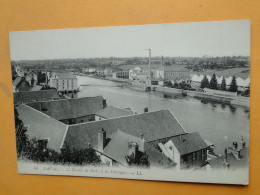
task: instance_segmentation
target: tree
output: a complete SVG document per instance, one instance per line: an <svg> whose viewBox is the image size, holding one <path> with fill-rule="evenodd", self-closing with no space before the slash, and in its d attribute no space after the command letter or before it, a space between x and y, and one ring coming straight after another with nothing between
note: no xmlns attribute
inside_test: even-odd
<svg viewBox="0 0 260 195"><path fill-rule="evenodd" d="M235 76L233 76L230 86L229 91L232 92L237 92L237 85Z"/></svg>
<svg viewBox="0 0 260 195"><path fill-rule="evenodd" d="M207 77L205 75L203 79L201 82L201 88L205 88L209 86L209 82Z"/></svg>
<svg viewBox="0 0 260 195"><path fill-rule="evenodd" d="M223 77L221 85L221 90L226 91L226 82L224 77Z"/></svg>
<svg viewBox="0 0 260 195"><path fill-rule="evenodd" d="M133 153L130 155L125 157L127 162L129 166L134 166L149 167L150 165L150 163L148 159L148 155L146 153L138 152L136 155L136 157Z"/></svg>
<svg viewBox="0 0 260 195"><path fill-rule="evenodd" d="M213 73L213 75L210 81L209 86L210 89L217 89L217 81L215 73Z"/></svg>

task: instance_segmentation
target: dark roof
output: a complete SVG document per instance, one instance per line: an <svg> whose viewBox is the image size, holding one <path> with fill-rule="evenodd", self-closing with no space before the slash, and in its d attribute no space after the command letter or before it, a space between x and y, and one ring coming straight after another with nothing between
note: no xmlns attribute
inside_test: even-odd
<svg viewBox="0 0 260 195"><path fill-rule="evenodd" d="M150 166L155 167L168 167L170 162L167 157L160 152L156 149L150 144L146 143L144 140L139 137L133 136L124 132L120 131L117 131L117 132L110 136L110 140L109 142L102 153L107 156L123 165L127 166L128 165L125 157L128 155L128 143L131 142L137 143L139 145L144 144L145 151L142 151L141 151L139 147L139 151L143 153L145 152L148 156L148 161L150 162ZM96 151L97 150L97 146L95 146Z"/></svg>
<svg viewBox="0 0 260 195"><path fill-rule="evenodd" d="M52 117L58 120L68 119L91 115L95 114L99 110L103 109L103 102L104 98L101 96L97 96L95 97L89 97L77 98L67 99L57 100L45 101L28 103L27 105L28 105Z"/></svg>
<svg viewBox="0 0 260 195"><path fill-rule="evenodd" d="M191 133L176 137L172 138L171 139L171 140L181 155L187 154L192 152L204 149L209 147L205 142L200 136L198 132L193 132L195 133Z"/></svg>
<svg viewBox="0 0 260 195"><path fill-rule="evenodd" d="M107 133L108 136L114 133L119 129L134 136L139 137L141 133L143 133L146 141L151 141L168 137L171 137L182 134L186 134L185 130L182 127L171 113L169 110L163 110L159 111L151 112L116 118L78 124L70 125L67 133L65 141L72 147L79 148L85 148L89 143L93 146L97 144L97 132L103 128Z"/></svg>
<svg viewBox="0 0 260 195"><path fill-rule="evenodd" d="M53 73L56 74L59 78L64 79L73 79L77 77L71 72L63 72L61 73Z"/></svg>
<svg viewBox="0 0 260 195"><path fill-rule="evenodd" d="M141 145L143 141L141 138L125 133L121 131L117 131L117 132L110 136L110 140L109 142L104 149L104 150L102 153L107 156L123 165L127 166L128 165L125 157L128 155L128 143L130 142L134 142L138 144L139 146ZM97 150L97 146L93 147ZM98 136L97 132L96 135L97 136Z"/></svg>
<svg viewBox="0 0 260 195"><path fill-rule="evenodd" d="M16 86L21 82L22 78L21 77L17 77L12 83L13 86Z"/></svg>
<svg viewBox="0 0 260 195"><path fill-rule="evenodd" d="M109 106L105 108L96 112L96 115L107 119L120 117L125 116L133 115L134 114L133 111L126 109L119 108L111 106Z"/></svg>
<svg viewBox="0 0 260 195"><path fill-rule="evenodd" d="M181 71L191 72L187 69L186 69L184 65L164 65L164 66L159 68L160 70L169 71L180 71L183 72Z"/></svg>
<svg viewBox="0 0 260 195"><path fill-rule="evenodd" d="M56 90L54 89L49 89L49 90L31 91L15 92L13 93L14 103L15 105L23 103L27 103L31 102L40 101L48 100L59 99L59 96Z"/></svg>
<svg viewBox="0 0 260 195"><path fill-rule="evenodd" d="M239 159L236 158L232 152L228 153L227 156L227 160L230 165L230 169L232 170L239 168L244 168L249 166L249 152L248 147L245 147L240 150L240 152L241 158ZM219 156L221 157L211 158L213 159L209 160L209 163L213 169L225 168L224 166L224 162L225 156Z"/></svg>
<svg viewBox="0 0 260 195"><path fill-rule="evenodd" d="M150 162L150 166L153 167L159 167L168 168L173 166L174 164L175 163L170 160L163 154L158 150L151 145L152 144L146 143L145 144L145 149L146 153L148 156L148 161Z"/></svg>
<svg viewBox="0 0 260 195"><path fill-rule="evenodd" d="M40 112L26 105L22 104L21 105L17 107L17 110L20 118L26 127L28 127L26 134L28 135L30 139L34 138L39 139L44 139L49 138L48 147L54 149L55 151L59 151L62 144L67 129L67 125L63 124L63 123Z"/></svg>

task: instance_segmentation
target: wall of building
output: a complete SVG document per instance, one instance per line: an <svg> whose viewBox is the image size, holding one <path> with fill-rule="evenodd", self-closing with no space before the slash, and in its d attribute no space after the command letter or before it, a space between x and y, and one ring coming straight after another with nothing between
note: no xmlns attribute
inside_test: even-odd
<svg viewBox="0 0 260 195"><path fill-rule="evenodd" d="M206 164L207 156L207 149L203 149L192 153L186 154L181 156L180 164L180 168L187 168L200 167Z"/></svg>
<svg viewBox="0 0 260 195"><path fill-rule="evenodd" d="M77 78L65 78L67 79L59 78L51 78L50 81L50 87L56 88L58 92L59 91L73 91L77 90Z"/></svg>
<svg viewBox="0 0 260 195"><path fill-rule="evenodd" d="M87 122L94 121L95 119L95 115L93 114L94 115L89 115L76 118L67 119L59 120L62 122L66 124L75 124Z"/></svg>

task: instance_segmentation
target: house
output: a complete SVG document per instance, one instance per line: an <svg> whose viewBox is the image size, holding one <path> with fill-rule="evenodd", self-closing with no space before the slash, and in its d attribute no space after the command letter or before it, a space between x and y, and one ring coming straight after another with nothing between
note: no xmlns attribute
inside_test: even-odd
<svg viewBox="0 0 260 195"><path fill-rule="evenodd" d="M26 81L25 77L18 77L12 82L13 92L26 91L30 91L32 87L31 87L29 82L27 81Z"/></svg>
<svg viewBox="0 0 260 195"><path fill-rule="evenodd" d="M54 89L49 89L49 90L31 91L27 91L15 92L13 93L14 105L19 105L23 103L24 104L32 102L41 101L51 100L60 99L60 98L56 90Z"/></svg>
<svg viewBox="0 0 260 195"><path fill-rule="evenodd" d="M132 111L127 109L119 108L112 106L108 106L104 108L105 109L100 110L95 113L95 121L97 121L107 119L115 118L125 116L133 115L135 113Z"/></svg>
<svg viewBox="0 0 260 195"><path fill-rule="evenodd" d="M105 68L104 71L104 75L107 77L112 77L113 69L111 68Z"/></svg>
<svg viewBox="0 0 260 195"><path fill-rule="evenodd" d="M31 86L35 86L38 82L38 77L37 72L33 71L32 71L25 73L26 82L27 81L28 81L30 85Z"/></svg>
<svg viewBox="0 0 260 195"><path fill-rule="evenodd" d="M99 130L104 129L109 136L118 131L119 130L132 135L138 137L142 134L144 135L147 142L158 148L158 143L164 143L173 137L183 134L187 133L172 114L169 110L162 110L158 111L152 112L147 112L140 114L138 114L103 120L70 125L69 125L67 133L65 137L65 142L73 148L78 149L82 149L88 147L88 143L92 146L96 145L98 141L96 134Z"/></svg>
<svg viewBox="0 0 260 195"><path fill-rule="evenodd" d="M105 164L109 166L124 166L126 167L131 166L131 160L137 162L135 163L140 163L141 159L147 158L147 165L151 167L169 167L170 163L169 159L160 152L145 142L144 138L134 136L126 133L119 130L107 138L106 133L107 132L102 129L98 131L98 143L94 148L97 152L100 157L101 161Z"/></svg>
<svg viewBox="0 0 260 195"><path fill-rule="evenodd" d="M112 77L115 79L119 79L117 78L122 79L129 79L129 71L116 71L118 72L114 72L112 75Z"/></svg>
<svg viewBox="0 0 260 195"><path fill-rule="evenodd" d="M184 67L185 66L177 65L164 65L158 69L154 71L154 78L160 79L159 78L171 81L174 81L176 79L180 79L180 78L184 79L188 79L190 78L190 74L189 70Z"/></svg>
<svg viewBox="0 0 260 195"><path fill-rule="evenodd" d="M77 98L67 99L55 100L41 101L28 103L27 105L49 116L66 124L74 124L92 121L96 120L95 119L95 113L107 107L106 100L101 96L97 96L95 97L89 97Z"/></svg>
<svg viewBox="0 0 260 195"><path fill-rule="evenodd" d="M76 92L78 88L77 83L77 77L71 73L55 73L50 79L49 84L51 88L56 88L58 92Z"/></svg>
<svg viewBox="0 0 260 195"><path fill-rule="evenodd" d="M176 163L176 167L180 169L191 168L198 168L206 165L207 163L207 155L209 147L209 146L200 136L198 132L194 132L196 133L191 133L183 135L180 135L172 138L167 142L165 144L159 143L160 148L166 156Z"/></svg>
<svg viewBox="0 0 260 195"><path fill-rule="evenodd" d="M52 149L58 152L60 151L60 148L63 144L64 137L68 127L67 125L51 117L50 117L43 113L35 109L24 104L21 104L16 108L19 115L19 118L22 120L25 127L27 129L26 134L28 135L29 139L31 139L35 138L41 140L46 140L47 142L47 147Z"/></svg>

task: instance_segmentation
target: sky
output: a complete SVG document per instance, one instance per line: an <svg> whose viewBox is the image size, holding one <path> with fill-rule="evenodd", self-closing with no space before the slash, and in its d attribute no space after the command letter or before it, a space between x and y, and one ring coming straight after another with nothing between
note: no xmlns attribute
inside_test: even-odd
<svg viewBox="0 0 260 195"><path fill-rule="evenodd" d="M205 55L210 56L231 56L235 55L250 56L250 21L246 20L235 21L209 22L184 23L162 24L112 27L98 27L71 29L47 30L9 32L11 60L28 60L51 59L78 58L113 57L143 57L148 56L148 48L152 49L152 56L167 56L174 57L178 56L189 57L201 57Z"/></svg>

